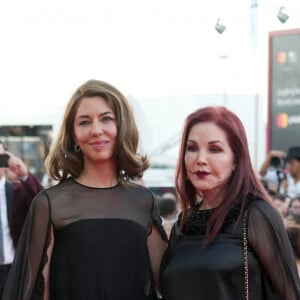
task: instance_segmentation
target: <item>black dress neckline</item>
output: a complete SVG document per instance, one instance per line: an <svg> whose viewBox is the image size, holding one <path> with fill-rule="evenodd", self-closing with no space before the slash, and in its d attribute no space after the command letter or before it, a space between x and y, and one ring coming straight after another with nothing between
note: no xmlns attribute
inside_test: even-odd
<svg viewBox="0 0 300 300"><path fill-rule="evenodd" d="M204 210L199 209L202 203L198 202L192 207L190 212L187 218L186 223L183 229L183 233L187 235L206 235L207 224L209 219L215 211L215 208L207 209L202 209ZM225 219L222 227L226 227L236 221L239 215L241 207L238 202L234 202Z"/></svg>

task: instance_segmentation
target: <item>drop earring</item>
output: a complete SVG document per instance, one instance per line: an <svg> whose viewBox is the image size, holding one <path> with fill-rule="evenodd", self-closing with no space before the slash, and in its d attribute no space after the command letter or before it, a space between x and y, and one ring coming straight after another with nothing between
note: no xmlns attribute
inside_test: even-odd
<svg viewBox="0 0 300 300"><path fill-rule="evenodd" d="M78 153L78 152L82 151L81 150L79 145L75 143L74 146L74 151Z"/></svg>

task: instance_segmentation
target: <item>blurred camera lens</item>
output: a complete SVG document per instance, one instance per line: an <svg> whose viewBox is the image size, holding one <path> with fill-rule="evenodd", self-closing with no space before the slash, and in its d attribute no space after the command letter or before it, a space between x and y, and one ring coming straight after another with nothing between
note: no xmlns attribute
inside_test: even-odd
<svg viewBox="0 0 300 300"><path fill-rule="evenodd" d="M272 157L270 163L270 165L277 169L283 169L285 166L285 160L281 158L277 157Z"/></svg>

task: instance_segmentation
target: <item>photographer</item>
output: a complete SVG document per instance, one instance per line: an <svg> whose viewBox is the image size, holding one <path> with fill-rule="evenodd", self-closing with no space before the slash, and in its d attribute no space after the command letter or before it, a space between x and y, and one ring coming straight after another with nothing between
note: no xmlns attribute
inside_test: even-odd
<svg viewBox="0 0 300 300"><path fill-rule="evenodd" d="M278 150L271 150L266 159L259 170L259 174L264 182L268 191L273 191L274 193L278 193L287 194L286 174L284 170L285 166L285 159L286 155L285 152Z"/></svg>

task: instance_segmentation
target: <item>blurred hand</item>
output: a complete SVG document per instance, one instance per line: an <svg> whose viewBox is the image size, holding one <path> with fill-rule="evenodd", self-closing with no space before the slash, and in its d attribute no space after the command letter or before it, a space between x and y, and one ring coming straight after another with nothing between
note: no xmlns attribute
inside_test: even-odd
<svg viewBox="0 0 300 300"><path fill-rule="evenodd" d="M11 153L6 151L5 153L9 155L9 159L8 163L9 167L8 169L16 174L16 175L20 177L24 177L28 175L28 171L27 167L23 161L18 157Z"/></svg>
<svg viewBox="0 0 300 300"><path fill-rule="evenodd" d="M278 150L271 150L269 154L270 159L271 158L273 157L284 158L286 157L286 153L284 151Z"/></svg>

